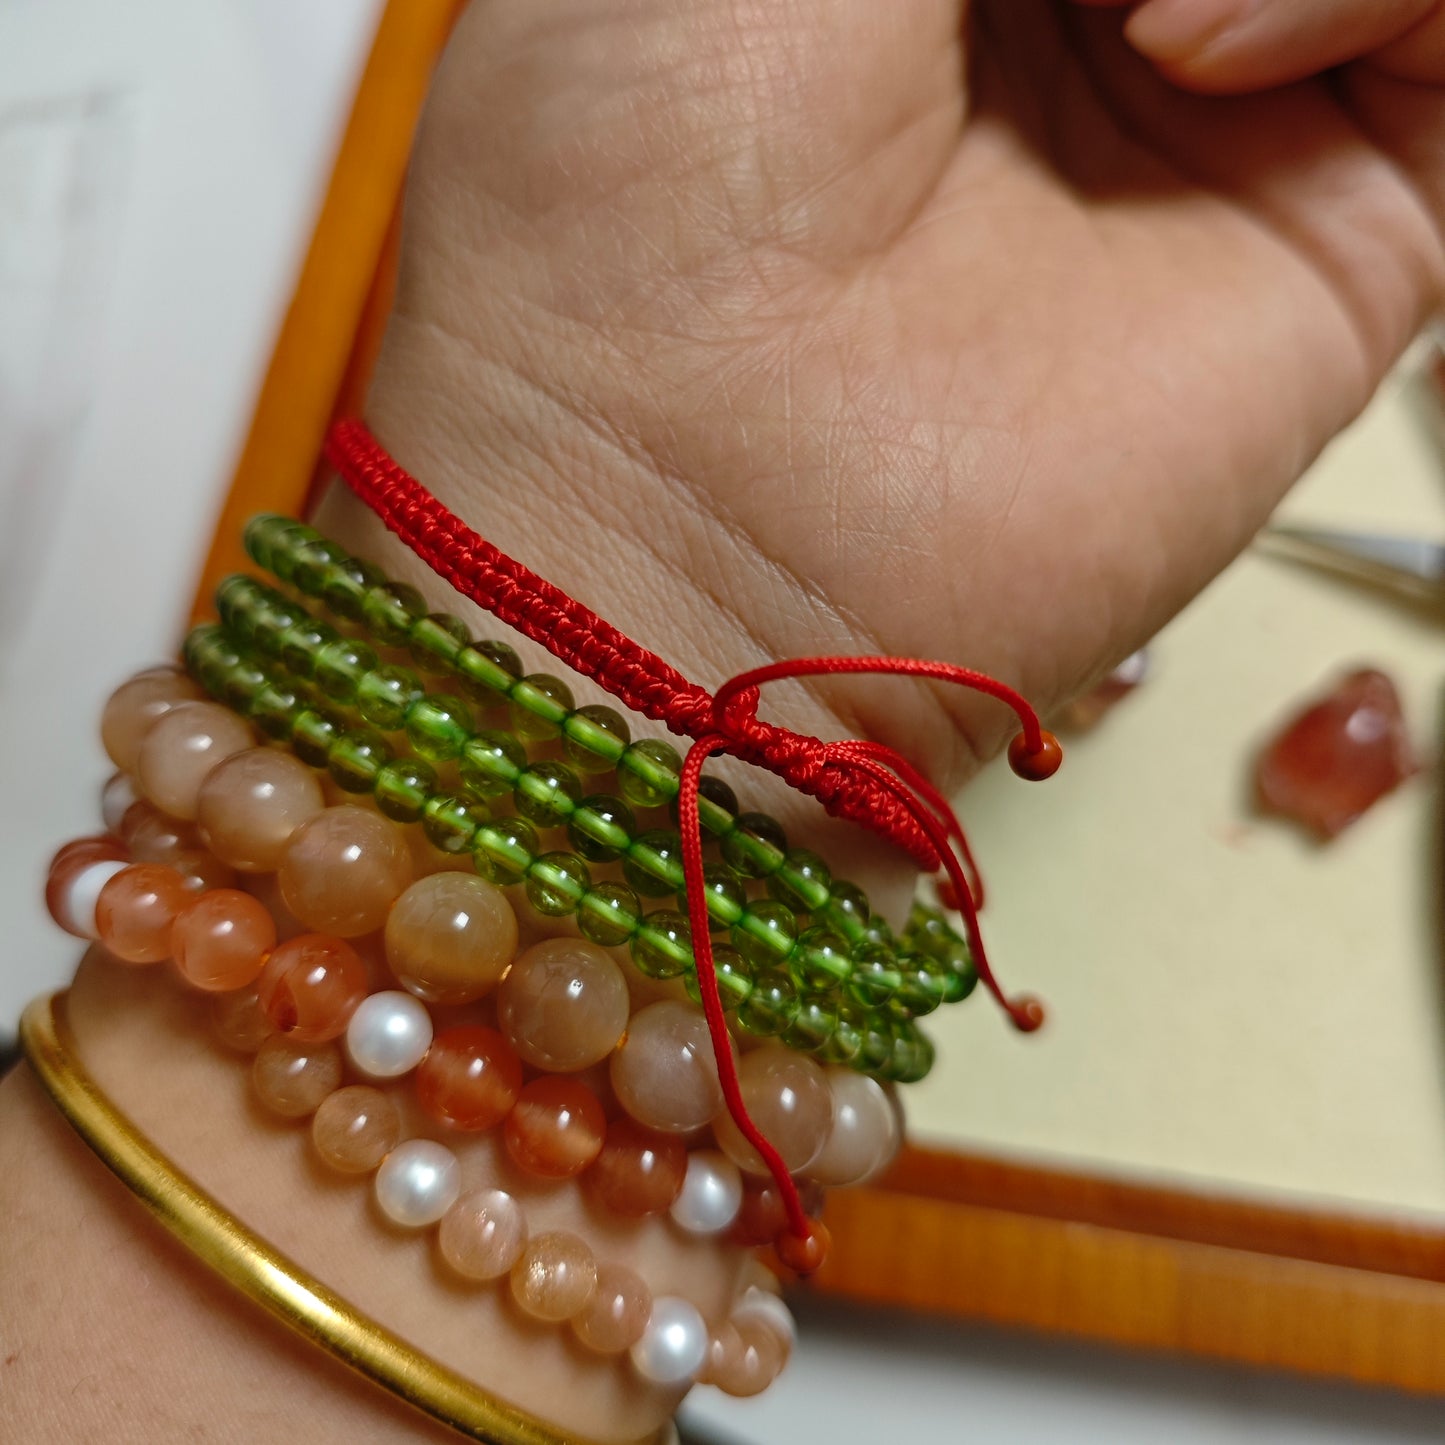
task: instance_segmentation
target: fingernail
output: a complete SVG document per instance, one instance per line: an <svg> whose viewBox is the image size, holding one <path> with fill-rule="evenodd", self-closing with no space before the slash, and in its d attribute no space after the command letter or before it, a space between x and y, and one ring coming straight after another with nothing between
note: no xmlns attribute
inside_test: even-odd
<svg viewBox="0 0 1445 1445"><path fill-rule="evenodd" d="M1253 0L1147 0L1127 21L1125 32L1128 41L1136 49L1153 60L1168 62L1182 61L1196 56L1227 30L1245 18L1254 7Z"/></svg>

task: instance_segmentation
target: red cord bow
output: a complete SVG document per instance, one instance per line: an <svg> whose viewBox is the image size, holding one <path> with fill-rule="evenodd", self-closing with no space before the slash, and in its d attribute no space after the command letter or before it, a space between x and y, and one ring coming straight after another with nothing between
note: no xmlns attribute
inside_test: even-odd
<svg viewBox="0 0 1445 1445"><path fill-rule="evenodd" d="M335 423L328 437L325 455L354 493L422 560L460 592L616 696L627 706L692 739L679 780L678 802L683 868L699 990L728 1112L776 1180L792 1234L806 1242L813 1231L785 1162L748 1115L742 1096L715 971L704 887L698 786L705 758L721 751L766 768L794 787L819 799L829 813L858 823L903 848L924 872L945 871L960 910L978 976L1020 1030L1033 1030L1042 1020L1042 1008L1031 998L1008 1000L989 966L977 919L983 887L958 818L941 794L898 752L879 744L858 740L827 742L762 721L756 714L761 685L784 678L855 673L885 673L954 683L997 698L1014 710L1022 726L1010 749L1010 762L1024 777L1045 778L1057 768L1062 753L1024 698L986 674L948 664L903 658L817 657L778 662L740 674L711 695L560 590L504 554L460 521L390 457L359 419Z"/></svg>

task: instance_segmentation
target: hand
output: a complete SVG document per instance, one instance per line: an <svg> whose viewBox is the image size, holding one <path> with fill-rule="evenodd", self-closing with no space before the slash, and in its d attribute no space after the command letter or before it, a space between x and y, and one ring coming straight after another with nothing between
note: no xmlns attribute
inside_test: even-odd
<svg viewBox="0 0 1445 1445"><path fill-rule="evenodd" d="M1237 552L1318 449L1355 414L1440 295L1445 194L1445 6L1419 0L1151 0L1126 18L1117 5L978 0L966 22L958 0L474 0L450 46L423 129L408 201L401 291L371 410L382 440L481 530L711 686L738 667L809 651L880 651L946 658L990 669L1046 704L1067 695L1151 634ZM827 695L840 724L906 748L948 786L1008 731L1001 709L936 692L919 708L901 683L848 682Z"/></svg>

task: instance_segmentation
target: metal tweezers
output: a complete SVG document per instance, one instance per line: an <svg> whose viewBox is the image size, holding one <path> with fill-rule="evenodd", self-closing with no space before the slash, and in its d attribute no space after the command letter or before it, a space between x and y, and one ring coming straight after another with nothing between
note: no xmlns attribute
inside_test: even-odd
<svg viewBox="0 0 1445 1445"><path fill-rule="evenodd" d="M1339 575L1384 588L1416 602L1445 605L1445 544L1417 537L1383 535L1339 529L1270 524L1260 533L1255 545L1274 555L1325 568Z"/></svg>

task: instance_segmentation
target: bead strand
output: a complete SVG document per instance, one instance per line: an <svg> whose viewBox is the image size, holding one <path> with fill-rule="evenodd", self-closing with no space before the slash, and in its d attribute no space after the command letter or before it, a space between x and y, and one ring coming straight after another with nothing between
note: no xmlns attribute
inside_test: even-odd
<svg viewBox="0 0 1445 1445"><path fill-rule="evenodd" d="M696 993L689 929L681 913L662 909L643 917L635 895L615 884L592 884L585 859L563 852L541 853L535 832L527 818L490 819L457 795L422 792L432 775L429 763L391 763L388 745L379 735L344 731L334 720L322 719L323 729L294 697L288 706L261 662L250 660L217 629L198 629L187 642L187 660L209 690L243 708L262 701L269 732L283 738L289 717L293 742L306 760L326 764L340 785L354 792L373 787L383 810L400 820L419 816L430 839L448 852L471 851L479 872L498 884L523 883L537 911L559 917L577 911L583 934L603 944L630 943L635 963L650 976L663 978L689 973L689 987ZM817 926L798 935L796 918L782 901L765 900L751 906L752 934L734 925L734 939L747 950L765 985L759 996L736 951L719 949L719 967L726 995L750 1032L782 1036L793 1046L906 1081L920 1076L932 1059L928 1046L906 1028L908 1019L972 988L962 943L954 940L961 957L921 953L912 969L880 944L869 947L855 981L835 937ZM643 835L642 846L656 857L675 850L675 834ZM786 973L756 947L758 937L775 939L782 958L797 955ZM887 1028L870 1027L869 1008L888 1005ZM319 733L330 741L324 755L306 750ZM852 997L837 1005L833 996L846 980ZM715 907L727 918L729 900L719 888ZM399 799L401 770L412 792ZM639 872L628 872L631 883L644 881ZM821 861L809 865L816 879Z"/></svg>

